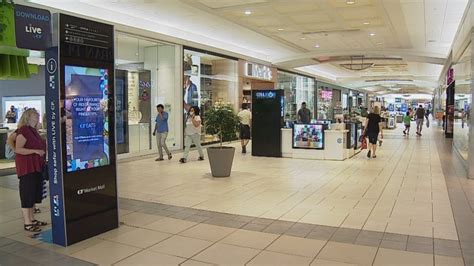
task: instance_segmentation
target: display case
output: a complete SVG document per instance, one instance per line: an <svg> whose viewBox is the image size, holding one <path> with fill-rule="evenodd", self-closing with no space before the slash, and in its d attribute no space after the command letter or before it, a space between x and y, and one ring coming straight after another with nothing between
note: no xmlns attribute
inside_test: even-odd
<svg viewBox="0 0 474 266"><path fill-rule="evenodd" d="M292 147L295 149L317 149L321 150L324 149L324 126L320 124L294 124L293 129L292 140L293 138Z"/></svg>
<svg viewBox="0 0 474 266"><path fill-rule="evenodd" d="M327 119L322 119L320 120L312 120L312 124L324 125L323 126L325 130L331 129L331 125L332 121Z"/></svg>
<svg viewBox="0 0 474 266"><path fill-rule="evenodd" d="M357 141L356 128L356 124L352 122L345 122L345 127L347 131L348 129L347 135L346 149L351 149L355 147L356 139Z"/></svg>
<svg viewBox="0 0 474 266"><path fill-rule="evenodd" d="M362 137L361 139L363 132L363 126L361 122L354 122L356 130L354 133L355 135L355 142L354 149L356 150L360 148L361 147Z"/></svg>

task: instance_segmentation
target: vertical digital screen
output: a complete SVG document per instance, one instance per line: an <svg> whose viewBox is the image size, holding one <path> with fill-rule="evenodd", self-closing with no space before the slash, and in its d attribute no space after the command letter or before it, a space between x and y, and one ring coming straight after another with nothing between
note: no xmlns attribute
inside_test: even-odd
<svg viewBox="0 0 474 266"><path fill-rule="evenodd" d="M109 147L108 94L108 69L103 69L73 66L65 65L65 103L66 129L67 172L71 172L80 170L109 165L110 161Z"/></svg>
<svg viewBox="0 0 474 266"><path fill-rule="evenodd" d="M125 123L124 119L125 103L125 81L122 79L118 79L117 77L116 81L116 85L115 89L116 93L116 117L115 121L116 125L116 140L117 144L121 144L125 143Z"/></svg>
<svg viewBox="0 0 474 266"><path fill-rule="evenodd" d="M293 128L293 148L321 149L324 149L324 129L323 125L309 124L295 124Z"/></svg>

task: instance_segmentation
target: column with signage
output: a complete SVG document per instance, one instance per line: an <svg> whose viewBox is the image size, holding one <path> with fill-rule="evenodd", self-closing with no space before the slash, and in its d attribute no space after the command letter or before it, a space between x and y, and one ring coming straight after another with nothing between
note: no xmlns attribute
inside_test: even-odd
<svg viewBox="0 0 474 266"><path fill-rule="evenodd" d="M114 26L62 14L54 15L53 23L58 31L53 34L53 47L46 52L46 92L48 116L48 155L51 180L50 188L51 198L53 242L60 245L67 246L118 227L118 208L116 170L114 98Z"/></svg>
<svg viewBox="0 0 474 266"><path fill-rule="evenodd" d="M448 138L453 138L454 132L454 127L455 105L455 89L454 72L453 68L448 69L447 78L447 83L448 87L446 89L446 113L445 120L446 118L445 124L446 122L445 129L445 137Z"/></svg>

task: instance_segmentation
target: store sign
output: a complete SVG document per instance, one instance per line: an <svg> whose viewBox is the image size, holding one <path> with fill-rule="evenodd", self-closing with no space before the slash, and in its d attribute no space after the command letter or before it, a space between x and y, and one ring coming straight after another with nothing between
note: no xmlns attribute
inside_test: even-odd
<svg viewBox="0 0 474 266"><path fill-rule="evenodd" d="M276 93L272 91L266 91L262 92L256 92L256 98L259 99L274 99L276 97Z"/></svg>
<svg viewBox="0 0 474 266"><path fill-rule="evenodd" d="M447 73L447 84L445 85L450 85L454 80L454 69L452 68L450 68Z"/></svg>
<svg viewBox="0 0 474 266"><path fill-rule="evenodd" d="M273 75L272 70L270 67L262 65L247 62L245 65L245 72L246 76L261 79L267 80L271 80L273 79Z"/></svg>
<svg viewBox="0 0 474 266"><path fill-rule="evenodd" d="M328 100L332 100L332 90L323 89L325 90L321 90L320 93L321 99L328 101Z"/></svg>
<svg viewBox="0 0 474 266"><path fill-rule="evenodd" d="M47 50L51 45L51 13L47 10L19 5L15 5L15 13L14 11L15 23L16 45L19 48L35 50Z"/></svg>
<svg viewBox="0 0 474 266"><path fill-rule="evenodd" d="M408 112L407 111L407 104L403 103L401 105L400 111L404 113Z"/></svg>

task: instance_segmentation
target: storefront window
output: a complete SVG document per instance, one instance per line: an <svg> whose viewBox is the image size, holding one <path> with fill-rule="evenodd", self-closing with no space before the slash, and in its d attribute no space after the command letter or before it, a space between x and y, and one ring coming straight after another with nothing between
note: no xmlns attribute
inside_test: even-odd
<svg viewBox="0 0 474 266"><path fill-rule="evenodd" d="M202 143L207 144L220 141L216 135L209 135L205 134L206 120L206 111L212 106L221 104L234 106L234 109L237 110L238 98L238 76L237 61L223 57L202 52L184 49L183 74L183 96L184 109L183 114L191 106L199 106L201 111L201 118L203 122Z"/></svg>
<svg viewBox="0 0 474 266"><path fill-rule="evenodd" d="M169 131L166 144L171 148L178 148L179 144L180 129L179 122L181 118L177 110L179 102L175 101L176 92L179 87L179 68L176 61L179 51L178 46L140 38L122 33L118 33L116 39L117 54L116 59L116 129L117 153L135 153L149 151L155 148L156 144L152 135L156 113L156 104L164 104L165 111L169 113Z"/></svg>
<svg viewBox="0 0 474 266"><path fill-rule="evenodd" d="M335 115L341 113L342 115L343 108L341 99L342 97L341 90L343 88L326 83L317 81L317 119L320 120L328 119L329 120L333 120Z"/></svg>
<svg viewBox="0 0 474 266"><path fill-rule="evenodd" d="M468 160L469 144L469 138L470 116L472 99L471 98L471 84L472 80L471 71L471 44L467 48L458 62L458 63L453 66L455 78L455 112L454 135L453 141L454 145L462 156L464 160Z"/></svg>
<svg viewBox="0 0 474 266"><path fill-rule="evenodd" d="M314 120L315 116L315 97L314 93L315 89L315 80L312 78L304 76L286 72L278 71L278 89L284 90L284 117L285 121L295 121L298 119L297 114L298 111L301 107L301 103L304 102L306 103L306 107L311 111L311 115Z"/></svg>

